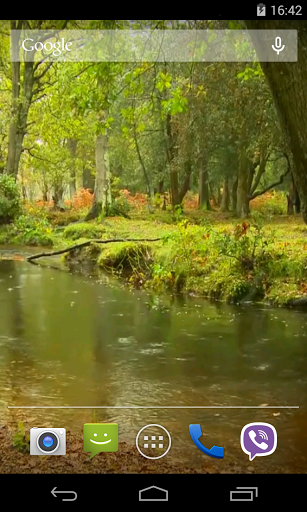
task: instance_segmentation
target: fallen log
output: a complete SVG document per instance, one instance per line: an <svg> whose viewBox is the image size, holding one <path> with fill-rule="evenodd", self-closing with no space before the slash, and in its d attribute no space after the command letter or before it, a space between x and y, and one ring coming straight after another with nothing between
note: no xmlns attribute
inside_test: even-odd
<svg viewBox="0 0 307 512"><path fill-rule="evenodd" d="M105 240L97 239L88 240L88 241L73 245L73 246L63 249L51 252L44 252L33 255L26 257L27 261L31 261L42 257L49 256L54 256L66 253L66 252L70 252L76 249L85 247L90 245L93 243L98 243L103 244L119 242L153 242L162 240L162 238L146 239L148 238L140 239L133 239L127 238L129 239L109 239Z"/></svg>

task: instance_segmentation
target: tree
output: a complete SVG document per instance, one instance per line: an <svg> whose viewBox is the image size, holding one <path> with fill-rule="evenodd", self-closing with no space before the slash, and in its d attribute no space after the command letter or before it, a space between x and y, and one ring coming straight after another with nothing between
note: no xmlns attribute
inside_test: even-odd
<svg viewBox="0 0 307 512"><path fill-rule="evenodd" d="M296 21L268 20L259 21L255 20L246 20L245 23L248 29L273 29L277 30L286 29L294 29L298 31L298 58L297 62L280 62L276 63L266 62L261 62L261 66L269 84L277 111L290 148L293 156L294 163L293 174L296 186L299 192L303 219L307 224L307 20ZM260 42L258 33L253 30L250 34L257 53L260 51Z"/></svg>
<svg viewBox="0 0 307 512"><path fill-rule="evenodd" d="M29 110L32 102L40 96L44 90L47 84L42 81L52 65L52 62L46 63L43 61L33 62L36 50L34 49L26 53L25 61L22 65L19 61L12 62L12 89L11 120L9 129L8 150L6 165L6 172L12 175L16 180L18 172L20 159L23 147L23 141L27 131ZM11 46L17 60L19 56L19 41L21 33L16 31L24 29L54 29L63 30L66 26L68 21L49 20L48 22L35 20L11 20ZM40 41L44 41L49 37L46 35L41 37Z"/></svg>

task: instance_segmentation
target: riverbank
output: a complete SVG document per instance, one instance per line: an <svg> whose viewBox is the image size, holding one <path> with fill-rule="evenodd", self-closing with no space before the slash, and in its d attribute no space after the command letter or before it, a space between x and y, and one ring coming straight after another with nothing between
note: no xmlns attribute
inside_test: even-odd
<svg viewBox="0 0 307 512"><path fill-rule="evenodd" d="M252 302L266 302L276 306L307 306L307 228L300 216L273 216L269 221L261 216L255 216L243 222L215 212L189 213L174 220L169 212L160 212L153 215L135 214L129 219L118 217L109 218L101 222L94 222L71 224L66 227L53 226L47 233L52 243L54 250L80 244L87 240L94 240L89 247L77 249L65 255L65 261L69 268L90 262L104 271L111 273L124 280L128 286L151 289L157 292L165 292L190 294L231 303ZM116 242L104 244L95 243L95 240L124 239L129 238L145 239L160 238L157 242ZM21 243L20 233L16 240ZM38 229L36 235L39 240Z"/></svg>

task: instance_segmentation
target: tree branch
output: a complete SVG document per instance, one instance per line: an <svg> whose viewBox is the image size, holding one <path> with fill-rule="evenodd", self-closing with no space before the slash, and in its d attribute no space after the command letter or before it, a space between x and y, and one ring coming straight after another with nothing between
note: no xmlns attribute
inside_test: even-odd
<svg viewBox="0 0 307 512"><path fill-rule="evenodd" d="M255 177L255 180L251 187L250 192L252 196L255 192L260 182L262 175L265 173L266 169L266 162L267 164L269 154L266 156L261 156L260 158L259 167Z"/></svg>
<svg viewBox="0 0 307 512"><path fill-rule="evenodd" d="M49 62L45 68L39 75L35 76L34 75L33 81L36 82L40 80L47 72L54 63L55 62Z"/></svg>
<svg viewBox="0 0 307 512"><path fill-rule="evenodd" d="M28 153L34 158L38 160L40 160L44 162L47 162L53 165L56 165L61 163L61 161L56 161L58 162L52 161L51 161L48 159L43 158L33 154L30 149L28 149Z"/></svg>
<svg viewBox="0 0 307 512"><path fill-rule="evenodd" d="M131 239L111 239L105 240L95 239L84 242L61 250L45 253L45 252L34 255L27 257L27 261L31 261L45 256L53 256L63 254L67 252L70 252L76 249L85 247L90 245L93 243L98 243L103 244L119 242L150 242L159 241L163 238L145 239Z"/></svg>
<svg viewBox="0 0 307 512"><path fill-rule="evenodd" d="M23 152L26 151L30 152L31 150L35 148L35 146L31 146L30 148L24 147L23 147L21 151Z"/></svg>
<svg viewBox="0 0 307 512"><path fill-rule="evenodd" d="M252 200L261 195L262 195L273 188L283 183L284 178L290 173L291 169L290 161L288 155L286 154L284 154L284 156L287 160L287 164L288 163L286 172L281 175L279 179L279 181L275 182L267 187L261 191L256 192L250 196L249 195L249 200Z"/></svg>

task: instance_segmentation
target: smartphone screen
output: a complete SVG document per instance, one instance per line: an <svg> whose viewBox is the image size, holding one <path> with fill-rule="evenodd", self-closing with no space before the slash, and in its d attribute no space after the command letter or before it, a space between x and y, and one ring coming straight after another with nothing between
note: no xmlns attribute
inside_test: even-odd
<svg viewBox="0 0 307 512"><path fill-rule="evenodd" d="M256 503L294 501L293 488L307 471L306 396L307 277L306 240L307 204L307 103L306 24L303 6L254 4L243 14L253 20L223 20L243 13L241 7L212 8L211 20L0 20L0 475L5 485L17 484L22 491L15 499L54 504L65 501L121 504L157 501L194 505L203 499L203 492L214 493L214 502L251 501ZM36 486L35 496L25 491Z"/></svg>

